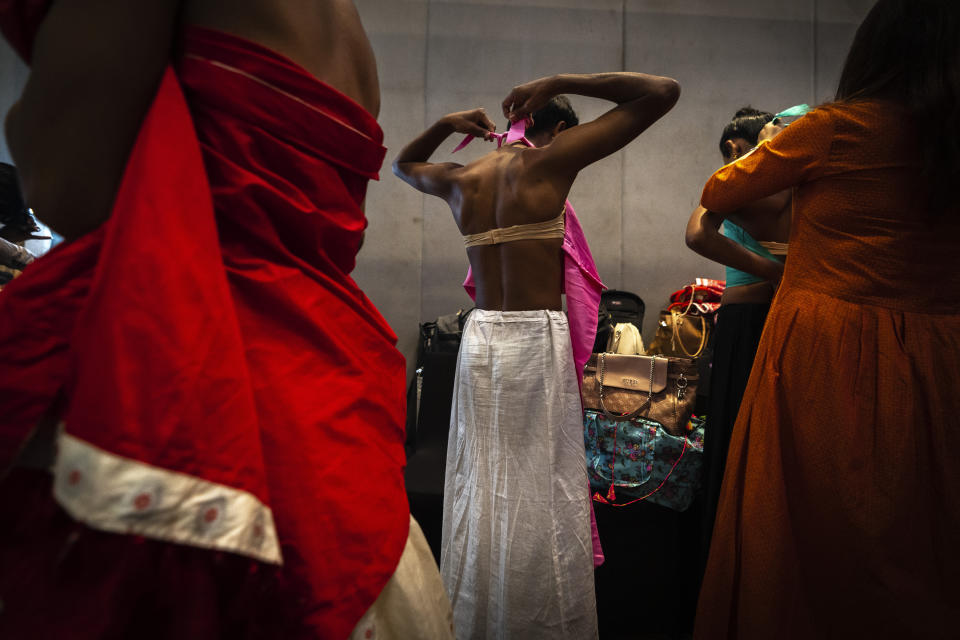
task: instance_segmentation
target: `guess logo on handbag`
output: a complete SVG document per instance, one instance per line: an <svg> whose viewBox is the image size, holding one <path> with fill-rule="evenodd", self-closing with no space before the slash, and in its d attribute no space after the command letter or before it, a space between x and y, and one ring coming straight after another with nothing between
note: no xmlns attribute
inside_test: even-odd
<svg viewBox="0 0 960 640"><path fill-rule="evenodd" d="M641 381L637 379L623 377L625 378L621 378L623 384L628 386L635 387L640 387Z"/></svg>

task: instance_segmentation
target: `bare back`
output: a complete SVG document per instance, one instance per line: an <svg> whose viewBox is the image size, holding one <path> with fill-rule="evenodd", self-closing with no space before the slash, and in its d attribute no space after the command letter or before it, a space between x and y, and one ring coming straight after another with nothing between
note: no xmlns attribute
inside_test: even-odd
<svg viewBox="0 0 960 640"><path fill-rule="evenodd" d="M185 3L183 23L227 32L256 42L292 59L319 79L353 99L376 117L379 111L380 101L377 70L373 52L352 0L192 0Z"/></svg>
<svg viewBox="0 0 960 640"><path fill-rule="evenodd" d="M543 150L512 146L505 146L466 166L455 170L452 175L453 189L448 201L461 233L465 235L478 233L492 229L547 221L557 217L562 211L572 180L541 175L536 164ZM560 310L563 279L562 239L543 240L521 240L499 244L470 247L466 250L473 270L477 290L476 301L479 308L509 311L540 309Z"/></svg>
<svg viewBox="0 0 960 640"><path fill-rule="evenodd" d="M462 234L471 235L505 227L549 222L561 215L568 192L581 169L620 150L673 107L679 96L679 84L669 78L630 72L590 74L563 74L542 78L514 87L501 104L505 116L514 124L532 118L555 97L567 93L608 100L617 105L594 120L579 125L571 107L558 107L572 121L542 119L533 139L537 147L506 145L466 166L450 163L430 163L429 158L449 136L456 132L491 140L496 127L481 108L449 114L441 118L403 148L392 164L394 173L419 191L442 198L449 204ZM477 305L485 310L560 310L563 281L563 238L551 237L558 229L552 229L541 239L526 239L471 247L467 250L477 287Z"/></svg>

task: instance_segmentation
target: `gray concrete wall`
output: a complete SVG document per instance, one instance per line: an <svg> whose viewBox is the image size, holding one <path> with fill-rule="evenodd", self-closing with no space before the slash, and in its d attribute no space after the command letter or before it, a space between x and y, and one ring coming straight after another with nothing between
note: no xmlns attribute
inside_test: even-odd
<svg viewBox="0 0 960 640"><path fill-rule="evenodd" d="M697 203L702 185L721 162L717 144L721 130L737 108L746 104L773 111L804 102L814 104L830 99L854 31L874 1L868 0L360 0L356 1L377 55L383 92L382 118L390 162L405 142L446 112L480 106L497 116L502 98L517 83L552 73L627 70L671 76L679 80L684 91L674 110L621 152L583 171L570 194L591 245L606 286L634 291L647 302L644 336L651 338L658 312L671 292L697 276L723 278L723 268L690 252L682 241L686 220ZM460 285L468 264L462 242L444 202L418 195L384 169L380 182L371 185L367 211L371 226L354 275L394 327L409 363L413 358L419 322L472 305ZM582 120L594 118L610 106L602 101L573 98ZM455 158L467 162L489 149L477 142ZM433 157L439 161L449 160L453 139Z"/></svg>
<svg viewBox="0 0 960 640"><path fill-rule="evenodd" d="M606 285L637 292L647 303L646 337L652 336L655 319L670 292L697 276L722 277L722 268L693 254L683 244L683 230L705 181L720 162L717 139L728 118L744 103L773 111L802 102L816 103L830 97L854 30L873 2L866 0L356 0L377 56L383 97L380 121L385 131L389 163L401 147L435 119L450 111L479 106L496 116L500 102L514 84L552 73L632 70L678 78L684 91L675 109L623 151L583 171L571 193ZM467 265L462 243L445 204L436 199L425 198L394 178L386 166L379 181L370 186L367 208L370 225L354 276L398 333L401 349L412 363L419 322L472 305L460 285ZM6 110L22 89L26 69L5 44L0 44L0 110ZM582 120L594 118L610 106L600 101L573 98ZM477 142L458 156L461 163L481 155L487 147ZM434 158L448 159L453 139ZM0 160L10 161L5 144L0 143Z"/></svg>

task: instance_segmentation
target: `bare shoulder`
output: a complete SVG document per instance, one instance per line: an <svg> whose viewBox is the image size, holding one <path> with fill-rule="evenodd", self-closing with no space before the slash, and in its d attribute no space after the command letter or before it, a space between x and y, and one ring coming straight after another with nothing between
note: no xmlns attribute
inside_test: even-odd
<svg viewBox="0 0 960 640"><path fill-rule="evenodd" d="M353 99L375 116L379 113L380 99L376 62L372 48L354 3L350 0L190 0L184 4L183 23L227 32L261 44L293 60L319 79Z"/></svg>
<svg viewBox="0 0 960 640"><path fill-rule="evenodd" d="M536 202L547 203L542 215L548 215L557 208L556 202L563 203L577 176L577 170L569 170L555 162L550 145L545 147L526 149L519 155L518 162L512 167L507 176L519 198L528 202L528 206L537 209Z"/></svg>

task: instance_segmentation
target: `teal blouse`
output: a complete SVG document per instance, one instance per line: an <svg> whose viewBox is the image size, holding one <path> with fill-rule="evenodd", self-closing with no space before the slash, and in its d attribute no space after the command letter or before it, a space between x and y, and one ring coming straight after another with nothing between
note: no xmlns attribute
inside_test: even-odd
<svg viewBox="0 0 960 640"><path fill-rule="evenodd" d="M778 259L748 234L745 230L728 220L724 220L722 231L723 235L743 246L754 253L772 260ZM764 282L764 279L734 268L726 266L726 286L731 287Z"/></svg>

